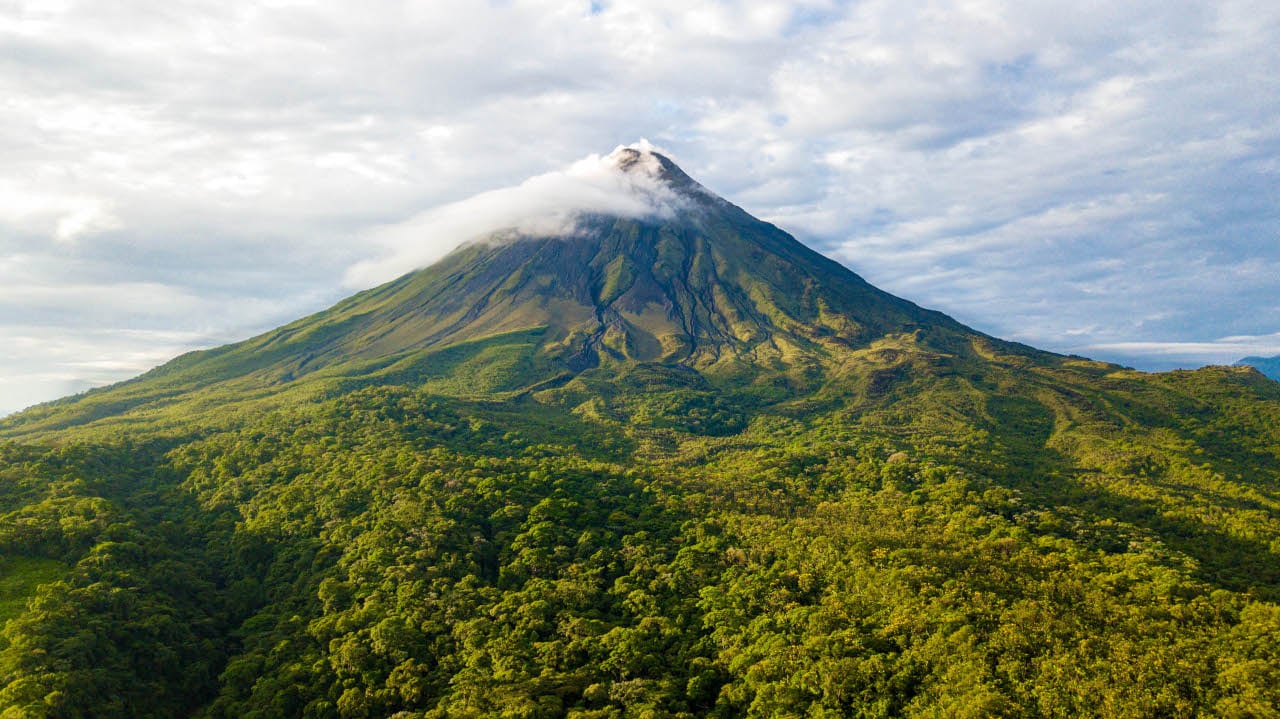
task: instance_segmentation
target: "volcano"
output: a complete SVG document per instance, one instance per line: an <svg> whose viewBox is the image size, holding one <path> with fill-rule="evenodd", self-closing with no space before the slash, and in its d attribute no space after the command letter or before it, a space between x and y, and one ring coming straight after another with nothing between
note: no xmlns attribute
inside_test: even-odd
<svg viewBox="0 0 1280 719"><path fill-rule="evenodd" d="M851 271L709 191L648 144L618 148L599 162L615 185L638 198L647 211L625 215L579 211L555 234L529 234L518 227L500 228L468 242L438 262L350 298L325 311L248 340L212 350L187 354L133 381L31 411L5 421L14 432L153 413L197 394L216 406L220 389L232 390L237 401L322 383L346 388L373 383L427 383L447 394L472 395L545 389L601 367L624 368L647 364L665 371L690 370L709 386L782 383L805 393L843 376L873 347L881 347L876 364L900 365L913 355L939 366L997 350L1053 362L1051 355L989 338L946 317L874 288Z"/></svg>

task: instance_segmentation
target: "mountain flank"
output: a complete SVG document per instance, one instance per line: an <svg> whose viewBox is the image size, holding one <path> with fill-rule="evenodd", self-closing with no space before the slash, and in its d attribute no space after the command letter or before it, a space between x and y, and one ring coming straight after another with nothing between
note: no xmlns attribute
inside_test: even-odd
<svg viewBox="0 0 1280 719"><path fill-rule="evenodd" d="M13 434L105 420L140 418L198 395L218 407L224 389L231 401L267 396L328 380L328 386L428 380L449 394L515 392L567 381L591 368L649 363L694 370L716 385L787 382L807 386L823 383L879 341L940 362L978 358L978 345L1054 361L1049 355L1004 343L874 288L846 268L810 250L784 232L710 193L661 154L623 147L605 159L620 173L645 173L678 210L669 216L637 217L582 215L568 234L528 237L509 229L475 240L432 266L357 295L327 310L244 342L183 356L133 381L24 413L0 424ZM488 371L471 372L472 355L480 355Z"/></svg>

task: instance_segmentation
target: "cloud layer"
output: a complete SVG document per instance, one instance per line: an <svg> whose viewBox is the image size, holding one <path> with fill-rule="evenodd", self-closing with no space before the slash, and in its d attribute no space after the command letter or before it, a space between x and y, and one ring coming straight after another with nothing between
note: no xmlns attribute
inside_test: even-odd
<svg viewBox="0 0 1280 719"><path fill-rule="evenodd" d="M475 228L475 215L500 215L523 202L544 209L548 198L589 197L600 188L572 175L576 159L646 135L670 149L702 184L850 265L872 282L1002 336L1152 368L1231 360L1240 336L1267 337L1280 330L1280 8L1263 1L1094 3L981 0L929 3L722 0L442 2L361 6L330 2L172 3L17 0L0 5L0 341L0 376L0 413L88 384L125 378L178 351L249 334L326 305L362 283L431 257Z"/></svg>
<svg viewBox="0 0 1280 719"><path fill-rule="evenodd" d="M643 140L630 146L620 146L606 156L592 154L565 169L538 175L515 186L493 190L422 212L406 220L374 228L365 236L368 242L385 250L379 257L358 262L346 274L346 283L356 289L391 280L402 274L428 265L463 243L502 235L534 237L574 234L580 216L593 213L630 217L671 217L686 203L658 174L660 168L648 142ZM635 165L624 166L627 149L641 153Z"/></svg>

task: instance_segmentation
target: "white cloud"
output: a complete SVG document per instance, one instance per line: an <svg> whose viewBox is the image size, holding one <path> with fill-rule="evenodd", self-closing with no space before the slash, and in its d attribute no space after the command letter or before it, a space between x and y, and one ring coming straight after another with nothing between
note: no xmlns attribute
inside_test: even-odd
<svg viewBox="0 0 1280 719"><path fill-rule="evenodd" d="M1233 336L1203 341L1147 341L1103 343L1081 346L1082 351L1104 352L1127 357L1153 356L1164 360L1163 365L1172 359L1175 364L1192 367L1204 364L1231 364L1246 356L1271 356L1280 355L1280 333L1257 336Z"/></svg>
<svg viewBox="0 0 1280 719"><path fill-rule="evenodd" d="M636 218L672 216L685 205L685 200L660 178L660 167L647 140L617 149L605 156L592 154L565 169L536 176L516 186L487 192L416 215L406 221L375 228L368 236L369 243L387 248L385 257L356 264L346 275L350 287L368 287L430 264L465 242L484 239L502 240L511 236L539 237L574 234L579 218L585 214L605 214ZM635 166L624 167L621 163L630 149L640 153Z"/></svg>
<svg viewBox="0 0 1280 719"><path fill-rule="evenodd" d="M43 192L22 187L18 183L0 178L0 227L6 226L30 234L44 234L59 242L70 242L80 237L117 228L122 223L112 212L109 202L91 196Z"/></svg>

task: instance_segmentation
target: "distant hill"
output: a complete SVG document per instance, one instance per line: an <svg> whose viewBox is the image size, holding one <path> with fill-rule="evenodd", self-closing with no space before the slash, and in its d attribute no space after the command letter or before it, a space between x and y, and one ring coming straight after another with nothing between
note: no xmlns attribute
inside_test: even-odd
<svg viewBox="0 0 1280 719"><path fill-rule="evenodd" d="M1280 689L1280 386L1245 367L1148 374L999 340L883 291L699 185L666 157L642 146L616 150L601 166L613 185L663 193L673 212L584 214L552 236L508 231L479 238L436 263L256 338L180 357L135 379L0 418L0 715L18 717L273 717L440 719L448 717L1106 717L1274 716Z"/></svg>
<svg viewBox="0 0 1280 719"><path fill-rule="evenodd" d="M1247 357L1240 360L1235 363L1237 366L1242 365L1252 366L1270 378L1280 381L1280 356L1273 357Z"/></svg>

